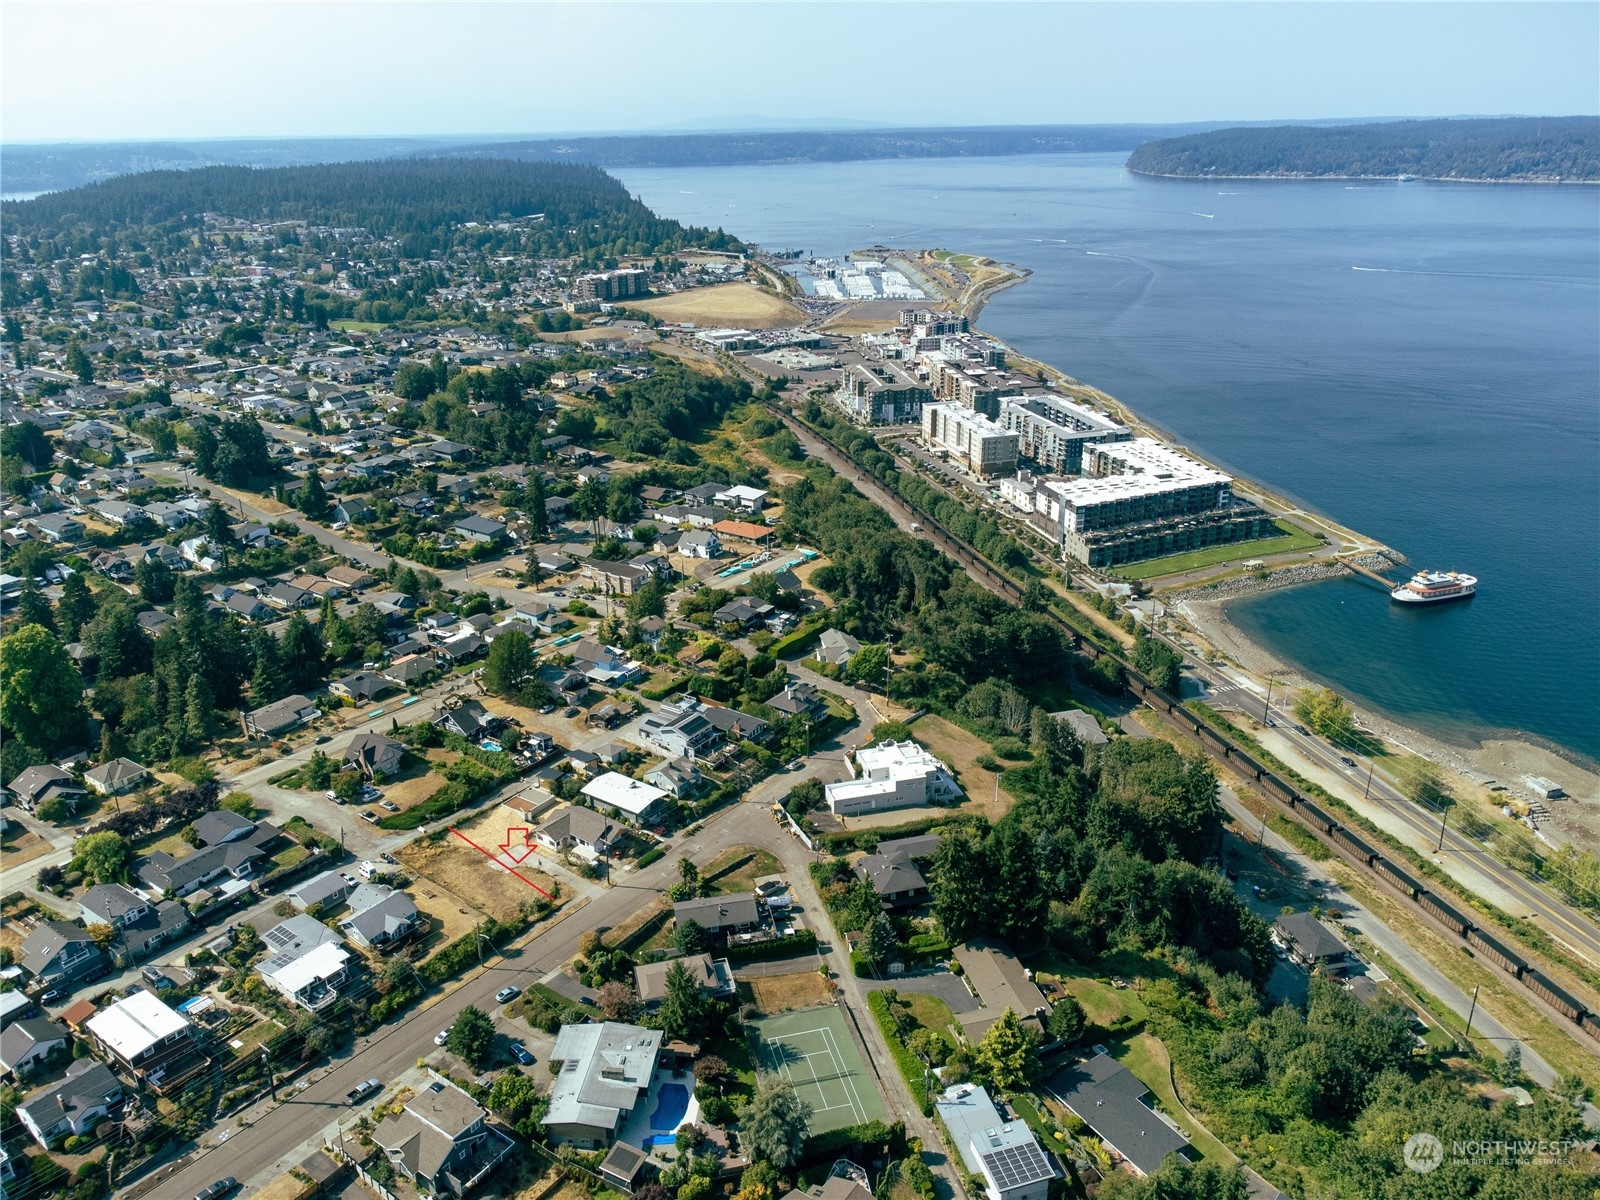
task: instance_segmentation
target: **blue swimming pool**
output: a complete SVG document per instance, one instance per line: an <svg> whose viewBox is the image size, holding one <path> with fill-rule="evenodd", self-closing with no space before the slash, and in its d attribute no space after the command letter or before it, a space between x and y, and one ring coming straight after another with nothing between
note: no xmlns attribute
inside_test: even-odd
<svg viewBox="0 0 1600 1200"><path fill-rule="evenodd" d="M689 1092L685 1085L668 1083L661 1086L657 1096L657 1106L650 1118L650 1130L673 1132L683 1120L688 1108ZM651 1144L663 1144L655 1139L651 1139ZM665 1142L673 1141L673 1137L666 1137Z"/></svg>

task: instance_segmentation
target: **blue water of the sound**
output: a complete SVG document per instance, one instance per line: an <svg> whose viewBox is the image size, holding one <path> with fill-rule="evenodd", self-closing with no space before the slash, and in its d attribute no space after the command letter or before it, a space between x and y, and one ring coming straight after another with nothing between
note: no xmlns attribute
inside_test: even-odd
<svg viewBox="0 0 1600 1200"><path fill-rule="evenodd" d="M723 228L765 246L832 254L868 245L939 246L989 255L1031 268L1033 278L993 299L981 327L1115 397L1212 460L1406 553L1415 567L1470 570L1484 581L1473 601L1418 611L1392 605L1375 586L1350 580L1278 591L1230 606L1233 621L1280 656L1384 713L1456 741L1510 731L1534 734L1600 759L1600 188L1397 183L1178 181L1139 178L1121 170L1122 155L1061 156L617 171L629 188L663 215Z"/></svg>

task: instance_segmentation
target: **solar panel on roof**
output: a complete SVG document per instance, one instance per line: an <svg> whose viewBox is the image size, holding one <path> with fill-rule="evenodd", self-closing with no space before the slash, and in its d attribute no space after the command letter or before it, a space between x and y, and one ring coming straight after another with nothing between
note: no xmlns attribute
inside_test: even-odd
<svg viewBox="0 0 1600 1200"><path fill-rule="evenodd" d="M1032 1142L1002 1148L983 1155L982 1159L1002 1192L1044 1179L1052 1178L1054 1173L1038 1146Z"/></svg>
<svg viewBox="0 0 1600 1200"><path fill-rule="evenodd" d="M266 932L264 939L270 947L281 948L292 944L298 940L294 932L279 926L275 926Z"/></svg>

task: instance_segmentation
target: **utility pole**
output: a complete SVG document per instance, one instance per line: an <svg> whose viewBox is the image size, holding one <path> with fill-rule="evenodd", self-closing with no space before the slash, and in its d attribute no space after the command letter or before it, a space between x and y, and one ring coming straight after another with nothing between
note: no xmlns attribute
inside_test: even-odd
<svg viewBox="0 0 1600 1200"><path fill-rule="evenodd" d="M1479 985L1475 985L1473 993L1465 1030L1464 1037L1470 1048L1470 1031L1475 1012L1479 991Z"/></svg>
<svg viewBox="0 0 1600 1200"><path fill-rule="evenodd" d="M1369 758L1369 771L1364 790L1364 801L1368 800L1370 796L1370 788L1375 768L1375 759Z"/></svg>
<svg viewBox="0 0 1600 1200"><path fill-rule="evenodd" d="M1447 822L1449 807L1447 806L1442 810L1441 821L1441 825L1438 844L1436 848L1436 853L1442 852L1443 844Z"/></svg>
<svg viewBox="0 0 1600 1200"><path fill-rule="evenodd" d="M270 1093L275 1103L278 1099L276 1094L275 1081L271 1066L270 1052L263 1047L261 1054L261 1061L265 1071Z"/></svg>

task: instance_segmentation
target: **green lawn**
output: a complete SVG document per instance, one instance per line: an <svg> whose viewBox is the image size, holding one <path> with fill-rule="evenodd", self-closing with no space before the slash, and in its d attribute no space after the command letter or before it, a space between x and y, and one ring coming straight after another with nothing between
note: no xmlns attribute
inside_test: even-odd
<svg viewBox="0 0 1600 1200"><path fill-rule="evenodd" d="M346 320L335 320L329 322L330 327L336 329L348 332L355 332L368 333L381 331L388 327L383 323L366 321Z"/></svg>
<svg viewBox="0 0 1600 1200"><path fill-rule="evenodd" d="M1190 1136L1192 1145L1204 1158L1225 1165L1237 1161L1236 1156L1206 1129L1188 1118L1178 1103L1170 1081L1166 1050L1156 1038L1148 1034L1141 1034L1111 1047L1111 1054L1158 1098L1164 1111L1176 1121Z"/></svg>
<svg viewBox="0 0 1600 1200"><path fill-rule="evenodd" d="M1116 574L1130 579L1145 580L1215 565L1302 550L1314 549L1323 545L1322 540L1279 520L1275 526L1283 531L1283 536L1234 543L1152 559L1111 569Z"/></svg>
<svg viewBox="0 0 1600 1200"><path fill-rule="evenodd" d="M954 1014L948 1005L937 996L915 992L899 991L897 995L918 1025L949 1037L949 1028L954 1022Z"/></svg>
<svg viewBox="0 0 1600 1200"><path fill-rule="evenodd" d="M708 864L703 875L703 895L711 896L748 892L753 889L753 882L757 878L781 873L781 863L768 851L737 847L724 852Z"/></svg>

